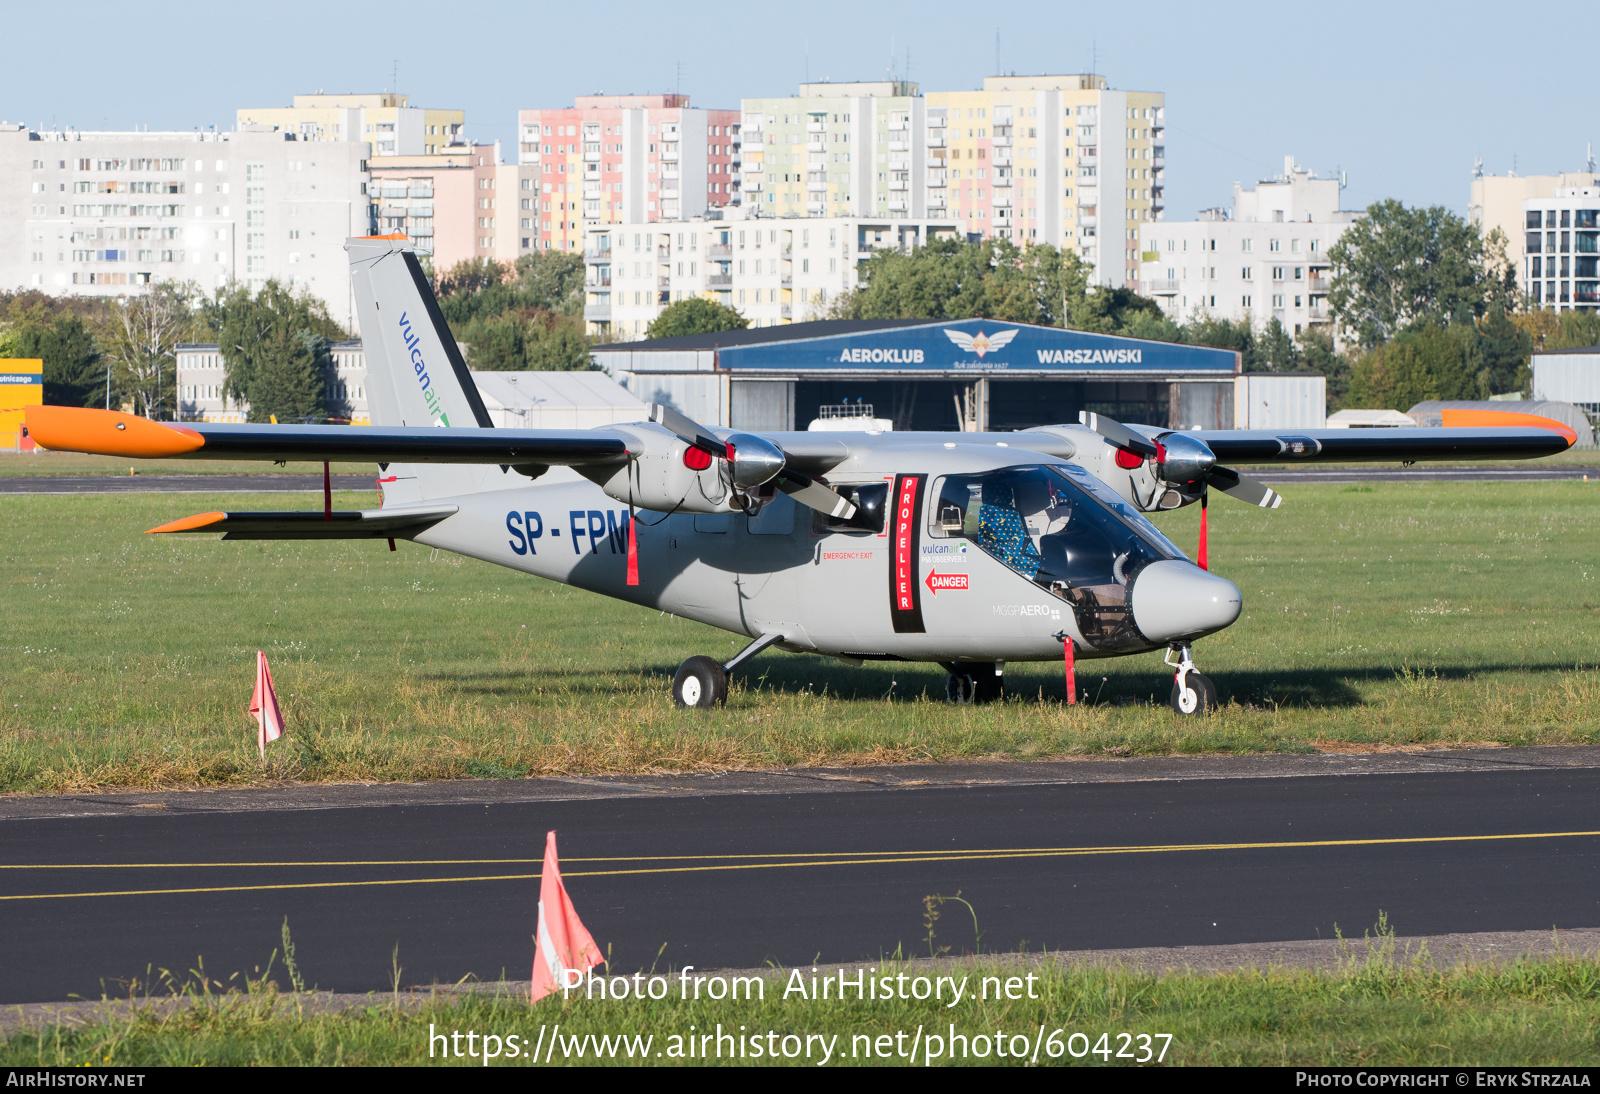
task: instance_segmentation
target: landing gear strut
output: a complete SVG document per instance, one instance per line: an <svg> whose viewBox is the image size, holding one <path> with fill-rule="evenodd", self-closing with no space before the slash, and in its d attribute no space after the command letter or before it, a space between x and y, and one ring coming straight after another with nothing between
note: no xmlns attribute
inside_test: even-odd
<svg viewBox="0 0 1600 1094"><path fill-rule="evenodd" d="M1181 715L1203 715L1214 710L1218 702L1215 684L1195 668L1189 645L1169 647L1164 663L1176 670L1170 703L1174 711ZM1179 659L1176 663L1171 659L1175 653Z"/></svg>
<svg viewBox="0 0 1600 1094"><path fill-rule="evenodd" d="M727 697L727 675L745 661L773 645L783 640L783 632L767 632L757 637L725 665L705 656L691 657L681 665L674 678L673 695L676 706L695 709L707 709L724 704Z"/></svg>
<svg viewBox="0 0 1600 1094"><path fill-rule="evenodd" d="M945 664L948 674L946 688L947 701L954 704L983 704L1002 700L1004 696L1003 678L999 665L991 663L976 663L959 662Z"/></svg>

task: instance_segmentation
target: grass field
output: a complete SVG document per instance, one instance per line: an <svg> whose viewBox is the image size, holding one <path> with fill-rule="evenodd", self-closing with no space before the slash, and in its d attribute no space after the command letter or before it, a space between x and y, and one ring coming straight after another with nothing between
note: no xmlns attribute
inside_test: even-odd
<svg viewBox="0 0 1600 1094"><path fill-rule="evenodd" d="M974 996L986 975L1000 978L989 997L949 1008L936 1001L784 1000L785 974L768 978L762 999L718 1002L682 1000L677 976L663 1002L566 1000L554 995L531 1009L523 996L452 996L408 1006L378 995L369 1006L333 1014L308 1011L299 998L258 983L250 994L198 996L179 1009L146 1008L85 1029L45 1024L0 1038L0 1066L78 1065L429 1064L485 1065L483 1059L444 1057L446 1050L485 1053L464 1035L494 1035L495 1066L528 1066L534 1045L549 1049L551 1063L770 1064L768 1046L795 1054L777 1063L819 1066L828 1037L832 1039L830 1065L987 1064L1187 1065L1461 1066L1591 1065L1600 1049L1600 965L1590 958L1555 958L1441 971L1357 945L1354 957L1337 972L1274 971L1159 976L1120 969L1039 966L1032 999L996 1000L1001 982L1026 970L981 959L940 968L938 974L965 977ZM689 1032L714 1035L719 1028L744 1040L745 1059L684 1059ZM929 969L889 963L883 972L927 973ZM764 1048L761 1059L750 1056L751 1037ZM994 1053L995 1036L1002 1032L1005 1057ZM601 1036L611 1041L611 1055L596 1050Z"/></svg>
<svg viewBox="0 0 1600 1094"><path fill-rule="evenodd" d="M7 608L0 637L0 789L14 791L320 780L439 778L1096 754L1343 750L1482 742L1520 744L1600 741L1595 613L1600 603L1600 482L1293 487L1283 509L1270 513L1223 501L1211 507L1213 568L1242 586L1246 613L1232 629L1197 644L1197 661L1217 682L1226 707L1205 720L1180 720L1165 707L1171 678L1158 653L1078 666L1093 703L1067 709L1058 665L1008 665L1009 702L982 708L946 706L937 666L849 665L819 657L767 652L737 676L727 708L711 714L675 710L666 689L675 667L691 653L732 654L737 641L724 632L405 543L394 554L380 542L221 543L208 536L143 537L153 524L212 508L317 507L320 497L7 496L0 559ZM260 763L247 707L257 648L269 653L290 732ZM1194 543L1198 514L1191 509L1157 518L1179 544ZM340 497L342 507L375 504L375 494Z"/></svg>

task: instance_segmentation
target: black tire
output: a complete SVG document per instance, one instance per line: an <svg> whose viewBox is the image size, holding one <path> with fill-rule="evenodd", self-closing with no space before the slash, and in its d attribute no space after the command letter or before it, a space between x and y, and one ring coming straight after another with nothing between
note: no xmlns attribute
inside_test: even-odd
<svg viewBox="0 0 1600 1094"><path fill-rule="evenodd" d="M685 661L676 673L673 683L673 697L677 706L694 709L707 709L724 704L727 696L727 680L725 671L720 663L710 657L694 656Z"/></svg>
<svg viewBox="0 0 1600 1094"><path fill-rule="evenodd" d="M949 702L957 704L984 704L1002 700L1004 696L1003 678L996 673L993 665L982 663L959 663L953 667L961 671L951 673L947 678L946 697Z"/></svg>
<svg viewBox="0 0 1600 1094"><path fill-rule="evenodd" d="M1184 696L1175 678L1171 694L1170 703L1175 713L1186 716L1200 716L1213 712L1218 704L1217 691L1214 683L1207 677L1200 673L1191 671L1185 679L1192 697L1192 709L1185 709Z"/></svg>

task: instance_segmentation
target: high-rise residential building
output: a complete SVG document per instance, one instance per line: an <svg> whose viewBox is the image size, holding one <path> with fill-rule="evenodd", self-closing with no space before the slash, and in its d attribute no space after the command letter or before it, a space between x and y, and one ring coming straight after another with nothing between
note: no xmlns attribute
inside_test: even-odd
<svg viewBox="0 0 1600 1094"><path fill-rule="evenodd" d="M952 217L969 236L1007 238L1021 245L1048 243L1077 253L1093 266L1095 283L1124 287L1138 279L1138 228L1164 215L1164 94L1115 90L1102 75L989 76L977 90L925 92L905 81L802 85L798 96L744 100L744 200L778 216Z"/></svg>
<svg viewBox="0 0 1600 1094"><path fill-rule="evenodd" d="M926 217L923 189L914 183L924 168L928 153L921 139L925 104L915 82L890 80L842 83L805 83L796 96L741 100L743 149L742 202L770 216L855 217Z"/></svg>
<svg viewBox="0 0 1600 1094"><path fill-rule="evenodd" d="M491 144L470 145L436 156L394 157L372 163L374 213L380 233L401 232L413 241L417 255L436 272L443 273L462 261L489 258L508 263L535 250L537 240L531 228L521 226L530 221L537 200L539 173L535 166L502 163L499 142Z"/></svg>
<svg viewBox="0 0 1600 1094"><path fill-rule="evenodd" d="M1143 226L1139 290L1158 299L1169 318L1182 322L1198 316L1249 322L1257 328L1276 318L1296 336L1309 326L1328 322L1329 249L1361 213L1339 209L1341 182L1337 177L1321 178L1286 157L1282 174L1247 190L1235 182L1232 207L1204 210L1196 221L1151 223Z"/></svg>
<svg viewBox="0 0 1600 1094"><path fill-rule="evenodd" d="M1468 220L1479 227L1486 239L1496 228L1505 236L1507 261L1525 284L1531 286L1526 279L1530 268L1527 259L1542 250L1526 250L1525 203L1531 200L1552 198L1558 190L1600 187L1600 174L1591 167L1588 171L1523 176L1512 173L1502 176L1484 174L1480 168L1475 168L1470 188Z"/></svg>
<svg viewBox="0 0 1600 1094"><path fill-rule="evenodd" d="M364 141L372 144L372 157L435 155L465 143L463 110L410 107L407 95L386 93L330 95L321 93L293 96L293 106L242 108L236 111L237 126L242 130L253 124L293 134L301 141Z"/></svg>
<svg viewBox="0 0 1600 1094"><path fill-rule="evenodd" d="M307 143L286 132L140 132L33 131L20 126L0 126L0 289L34 288L54 294L119 295L156 280L194 281L207 291L235 282L257 289L270 277L323 298L334 318L349 327L354 321L344 240L372 231L368 194L368 147L365 142Z"/></svg>
<svg viewBox="0 0 1600 1094"><path fill-rule="evenodd" d="M1556 311L1594 311L1600 304L1600 185L1557 187L1550 196L1524 199L1521 239L1523 254L1519 275L1534 304Z"/></svg>
<svg viewBox="0 0 1600 1094"><path fill-rule="evenodd" d="M528 235L534 249L579 251L586 230L598 225L692 218L708 210L738 203L740 140L739 111L692 108L685 94L579 96L569 108L520 110L518 165L533 169L534 193L518 212L519 236Z"/></svg>
<svg viewBox="0 0 1600 1094"><path fill-rule="evenodd" d="M852 217L808 218L758 216L753 209L739 208L680 222L636 222L591 228L586 241L586 318L591 334L621 337L640 336L666 305L681 300L703 297L740 311L756 328L824 317L830 303L859 285L859 266L883 249L909 250L934 238L958 236L958 226L950 220Z"/></svg>

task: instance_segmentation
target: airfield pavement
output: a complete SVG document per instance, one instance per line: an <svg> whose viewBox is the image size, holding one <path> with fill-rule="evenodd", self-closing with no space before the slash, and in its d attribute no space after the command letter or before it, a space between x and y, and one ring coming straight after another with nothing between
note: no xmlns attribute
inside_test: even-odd
<svg viewBox="0 0 1600 1094"><path fill-rule="evenodd" d="M1319 756L1189 757L592 779L489 780L410 786L333 786L0 798L1 1003L17 1004L99 997L159 969L204 969L218 980L265 965L287 917L307 980L328 992L390 991L399 961L404 985L521 979L529 963L544 832L557 829L568 888L588 927L611 956L612 971L838 963L925 952L924 897L959 894L973 906L984 952L1039 951L1147 964L1327 963L1336 930L1358 940L1383 912L1401 936L1441 936L1435 950L1493 956L1548 949L1563 929L1577 951L1593 950L1600 924L1600 747L1583 746ZM963 909L946 903L937 941L961 953L978 941Z"/></svg>

